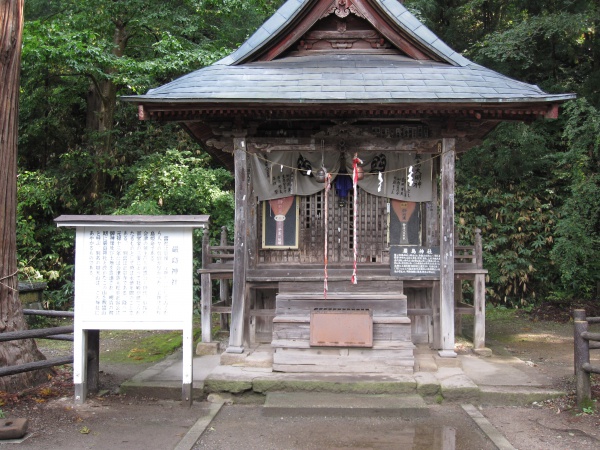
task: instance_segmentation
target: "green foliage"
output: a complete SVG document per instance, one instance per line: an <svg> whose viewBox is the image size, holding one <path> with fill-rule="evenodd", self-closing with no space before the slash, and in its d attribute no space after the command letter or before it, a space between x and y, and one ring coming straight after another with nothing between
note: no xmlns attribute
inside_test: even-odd
<svg viewBox="0 0 600 450"><path fill-rule="evenodd" d="M509 185L506 189L492 188L483 191L468 185L457 190L457 212L460 218L460 227L465 235L474 227L481 228L484 245L484 265L489 271L488 298L494 302L503 302L515 306L522 306L532 301L540 294L546 294L548 285L556 275L553 270L548 251L553 241L552 230L557 216L552 206L555 196L550 192L531 192L528 185L523 183L516 185Z"/></svg>
<svg viewBox="0 0 600 450"><path fill-rule="evenodd" d="M215 231L222 225L232 226L231 176L222 169L214 170L210 160L177 124L162 124L138 120L135 106L118 101L118 95L141 93L222 58L244 41L281 2L270 0L189 0L178 2L135 0L114 1L110 0L31 0L26 2L22 62L19 144L18 254L21 279L43 279L49 282L46 301L51 308L69 308L73 299L73 230L57 229L52 220L60 214L211 214ZM113 112L103 116L101 106ZM110 97L104 88L115 89ZM97 179L102 181L95 190L94 184ZM99 92L103 101L96 101ZM99 123L104 118L111 123Z"/></svg>
<svg viewBox="0 0 600 450"><path fill-rule="evenodd" d="M50 307L64 309L68 308L72 295L72 266L69 262L69 256L72 250L74 236L71 230L59 229L51 222L62 202L68 202L69 196L68 189L61 189L60 180L40 172L23 172L19 173L17 187L17 239L19 278L22 280L35 281L45 280L48 284L47 296L45 300Z"/></svg>
<svg viewBox="0 0 600 450"><path fill-rule="evenodd" d="M556 191L546 177L552 166L552 161L546 154L551 137L547 129L540 130L542 123L532 128L522 124L507 124L498 128L483 145L468 152L457 164L456 200L457 228L459 235L470 242L472 229L481 228L484 251L484 266L489 270L488 298L495 303L503 303L521 307L546 294L549 288L558 276L549 255L554 241L554 230L558 216L555 204L559 201Z"/></svg>
<svg viewBox="0 0 600 450"><path fill-rule="evenodd" d="M581 411L581 413L576 414L577 416L586 415L594 415L596 411L597 407L597 400L585 397L578 406Z"/></svg>
<svg viewBox="0 0 600 450"><path fill-rule="evenodd" d="M552 251L552 255L560 270L563 289L577 297L588 298L593 295L597 284L600 280L600 262L597 257L600 246L600 174L598 170L600 166L600 111L582 100L569 103L564 114L568 117L563 135L569 150L559 156L560 169L559 174L568 184L568 195L560 209L560 216L556 229L556 243Z"/></svg>
<svg viewBox="0 0 600 450"><path fill-rule="evenodd" d="M481 227L484 246L484 263L489 272L488 296L492 301L522 306L537 300L591 297L598 281L599 264L594 256L598 253L598 223L600 219L598 183L598 107L600 100L600 4L587 0L574 0L569 2L456 0L409 0L404 3L449 45L479 63L520 80L536 84L551 92L575 91L588 101L571 102L561 112L561 120L523 125L503 124L486 138L483 144L464 155L457 165L456 202L459 229L468 242L472 227Z"/></svg>
<svg viewBox="0 0 600 450"><path fill-rule="evenodd" d="M211 214L211 228L217 239L221 226L226 226L233 231L233 220L234 202L232 190L233 180L231 173L223 169L208 169L206 155L195 156L189 151L181 152L173 149L143 157L130 171L131 182L122 197L121 202L123 206L114 212L118 214Z"/></svg>

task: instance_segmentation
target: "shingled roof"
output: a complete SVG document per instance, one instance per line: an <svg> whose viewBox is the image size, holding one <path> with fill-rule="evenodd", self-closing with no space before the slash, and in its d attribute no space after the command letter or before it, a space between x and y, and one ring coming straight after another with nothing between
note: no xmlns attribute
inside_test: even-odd
<svg viewBox="0 0 600 450"><path fill-rule="evenodd" d="M218 64L199 70L163 86L151 90L142 98L146 102L160 101L181 102L199 101L252 103L256 102L317 103L340 102L358 103L373 102L377 103L416 102L426 100L430 102L473 102L552 101L569 99L571 95L548 95L536 86L517 81L475 64L457 66L431 61L416 61L403 57L388 55L351 55L308 56L301 58L289 57L267 62L256 62L235 66Z"/></svg>
<svg viewBox="0 0 600 450"><path fill-rule="evenodd" d="M312 104L317 103L334 104L408 104L418 102L441 104L507 104L556 104L575 97L573 94L550 95L544 92L536 86L517 81L474 63L454 51L422 24L397 0L289 0L255 32L236 52L212 65L196 71L150 91L145 95L127 97L123 99L151 106L159 103L216 104ZM381 35L393 42L409 42L416 55L425 55L421 58L406 54L406 48L400 48L396 54L377 54L354 52L295 54L289 50L301 35L276 50L272 50L280 42L294 33L292 29L315 24L307 19L314 8L321 7L335 8L340 2L347 7L364 8L356 13L370 22L376 12L387 24ZM393 29L399 36L396 40L389 29Z"/></svg>

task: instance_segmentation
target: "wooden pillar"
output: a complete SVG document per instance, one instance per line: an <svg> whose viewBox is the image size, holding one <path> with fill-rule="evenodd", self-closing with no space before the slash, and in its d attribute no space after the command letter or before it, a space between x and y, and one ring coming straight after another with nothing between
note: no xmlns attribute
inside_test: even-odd
<svg viewBox="0 0 600 450"><path fill-rule="evenodd" d="M258 250L259 246L258 241L259 234L257 228L257 215L259 210L259 206L257 196L252 194L254 191L254 181L249 171L247 188L250 195L246 202L247 208L246 237L246 265L247 269L256 269L258 261ZM246 308L245 327L246 331L244 335L245 342L255 344L255 334L257 317L251 317L251 309L256 307L256 289L252 287L251 283L246 283L246 297L247 301Z"/></svg>
<svg viewBox="0 0 600 450"><path fill-rule="evenodd" d="M440 305L441 307L440 298L441 298L440 281L436 280L432 282L432 286L429 297L431 297L432 313L432 345L431 345L433 349L442 349L441 339Z"/></svg>
<svg viewBox="0 0 600 450"><path fill-rule="evenodd" d="M202 342L207 343L211 342L212 302L212 286L211 275L207 272L203 272L201 275L201 324ZM202 268L206 270L209 264L210 258L208 254L209 250L209 231L207 226L203 231L202 248Z"/></svg>
<svg viewBox="0 0 600 450"><path fill-rule="evenodd" d="M481 273L482 274L476 274L474 280L474 319L473 342L475 352L485 349L485 274ZM482 258L483 252L482 246L481 231L480 229L475 229L475 245L476 265L477 269L483 269L483 262Z"/></svg>
<svg viewBox="0 0 600 450"><path fill-rule="evenodd" d="M247 217L248 185L248 173L246 153L246 138L235 137L234 142L235 199L235 221L233 277L232 306L229 345L227 349L227 353L243 353L244 328L246 305L246 247Z"/></svg>
<svg viewBox="0 0 600 450"><path fill-rule="evenodd" d="M473 347L475 351L481 350L485 349L485 274L476 274L474 281L474 318L473 341Z"/></svg>
<svg viewBox="0 0 600 450"><path fill-rule="evenodd" d="M443 357L456 357L455 346L454 313L454 188L455 166L455 138L444 138L442 146L441 169L441 183L442 187L441 198L441 230L440 249L441 259L440 282L440 324L441 348L438 354Z"/></svg>
<svg viewBox="0 0 600 450"><path fill-rule="evenodd" d="M455 335L462 336L462 315L457 310L463 300L463 294L462 279L454 279L454 298L455 312L454 317ZM459 238L458 233L454 233L454 247L459 246Z"/></svg>
<svg viewBox="0 0 600 450"><path fill-rule="evenodd" d="M457 336L462 336L462 315L456 311L456 308L460 307L460 304L463 300L463 295L462 280L459 279L454 281L454 294L455 316L454 320L455 332Z"/></svg>
<svg viewBox="0 0 600 450"><path fill-rule="evenodd" d="M225 278L221 278L219 281L219 296L221 305L225 306L228 305L229 299L229 279ZM229 315L224 313L220 315L220 326L221 330L227 330L229 327ZM224 225L221 230L220 245L222 247L228 246L227 233L227 229ZM227 262L224 258L220 262L225 263Z"/></svg>
<svg viewBox="0 0 600 450"><path fill-rule="evenodd" d="M441 245L440 244L438 201L438 176L440 168L439 161L437 158L433 160L432 189L432 202L427 205L426 214L427 227L426 238L426 245L430 247ZM432 309L432 315L430 318L430 329L429 336L432 348L441 350L440 318L439 297L440 299L440 285L439 281L433 281L432 288L427 291L428 304Z"/></svg>

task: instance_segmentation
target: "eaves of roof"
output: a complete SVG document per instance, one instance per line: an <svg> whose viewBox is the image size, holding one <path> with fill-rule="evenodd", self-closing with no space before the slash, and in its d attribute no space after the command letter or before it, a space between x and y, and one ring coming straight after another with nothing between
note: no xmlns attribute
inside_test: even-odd
<svg viewBox="0 0 600 450"><path fill-rule="evenodd" d="M562 102L574 98L574 94L547 94L536 86L515 80L473 63L461 67L433 61L416 61L400 55L381 55L347 54L343 55L326 55L282 58L274 61L249 63L237 66L215 65L196 71L155 89L150 89L146 95L122 97L125 101L148 104L161 103L228 103L237 105L262 103L305 104L353 103L396 104L421 102L436 103L526 103Z"/></svg>

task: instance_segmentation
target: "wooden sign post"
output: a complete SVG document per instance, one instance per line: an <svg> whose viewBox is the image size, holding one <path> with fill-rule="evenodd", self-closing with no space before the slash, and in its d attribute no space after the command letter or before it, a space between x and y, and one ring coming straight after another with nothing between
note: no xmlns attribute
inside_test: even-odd
<svg viewBox="0 0 600 450"><path fill-rule="evenodd" d="M183 330L183 370L182 403L192 405L192 376L193 333L192 327L193 301L192 230L203 227L208 223L209 216L61 216L55 220L57 226L76 227L75 288L74 351L74 368L75 402L80 404L85 401L88 389L87 368L88 339L98 333L90 333L96 330Z"/></svg>

